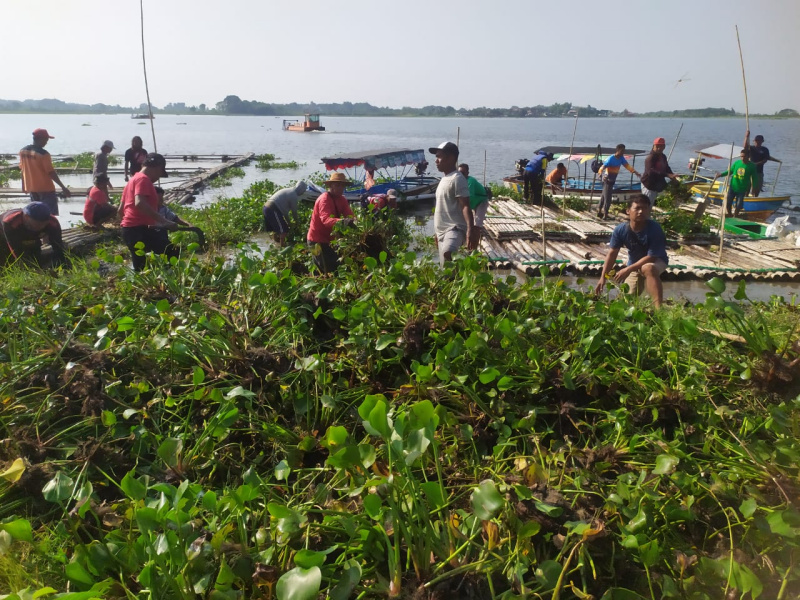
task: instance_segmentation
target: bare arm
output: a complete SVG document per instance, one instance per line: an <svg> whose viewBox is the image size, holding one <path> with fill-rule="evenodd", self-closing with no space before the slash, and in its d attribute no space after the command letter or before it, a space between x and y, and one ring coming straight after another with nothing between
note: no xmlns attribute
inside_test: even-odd
<svg viewBox="0 0 800 600"><path fill-rule="evenodd" d="M467 246L469 250L476 250L480 233L474 225L474 219L472 210L470 208L469 197L459 197L458 200L461 205L462 213L467 224Z"/></svg>
<svg viewBox="0 0 800 600"><path fill-rule="evenodd" d="M619 270L614 278L615 282L620 283L624 281L631 273L638 271L646 264L657 261L657 257L653 256L644 256L643 258L631 265Z"/></svg>
<svg viewBox="0 0 800 600"><path fill-rule="evenodd" d="M160 215L157 211L152 208L144 196L137 194L135 197L134 204L135 208L145 215L154 219L159 226L168 229L175 229L178 225Z"/></svg>
<svg viewBox="0 0 800 600"><path fill-rule="evenodd" d="M603 289L606 277L613 268L619 252L620 248L612 248L606 256L602 271L598 283L595 288L595 293L600 294Z"/></svg>
<svg viewBox="0 0 800 600"><path fill-rule="evenodd" d="M54 170L50 172L50 176L53 181L61 187L62 191L66 197L70 197L71 193L69 189L62 183L56 171Z"/></svg>

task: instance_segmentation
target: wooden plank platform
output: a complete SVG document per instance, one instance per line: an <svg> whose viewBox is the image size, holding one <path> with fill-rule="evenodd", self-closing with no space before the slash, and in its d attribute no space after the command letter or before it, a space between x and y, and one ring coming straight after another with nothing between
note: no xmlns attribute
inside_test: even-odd
<svg viewBox="0 0 800 600"><path fill-rule="evenodd" d="M481 251L488 257L492 268L514 268L528 275L537 275L545 265L551 271L562 271L579 275L598 276L601 271L609 248L607 244L614 227L621 221L603 221L586 214L522 205L505 198L497 198L491 202L485 225L486 234L481 242ZM694 279L706 280L716 276L731 280L800 281L800 248L777 240L758 240L726 234L721 263L718 263L718 246L675 243L669 249L670 266L663 276L663 280ZM627 251L622 248L616 261L620 265L627 263ZM544 212L544 239L542 239L542 212ZM567 229L567 231L548 231L549 228Z"/></svg>

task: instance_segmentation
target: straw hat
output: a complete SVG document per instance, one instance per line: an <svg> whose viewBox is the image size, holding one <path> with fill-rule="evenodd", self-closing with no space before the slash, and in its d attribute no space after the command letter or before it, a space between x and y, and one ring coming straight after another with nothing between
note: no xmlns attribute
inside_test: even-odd
<svg viewBox="0 0 800 600"><path fill-rule="evenodd" d="M329 179L322 183L327 186L333 183L343 183L347 185L353 182L348 180L344 173L335 172L331 174Z"/></svg>

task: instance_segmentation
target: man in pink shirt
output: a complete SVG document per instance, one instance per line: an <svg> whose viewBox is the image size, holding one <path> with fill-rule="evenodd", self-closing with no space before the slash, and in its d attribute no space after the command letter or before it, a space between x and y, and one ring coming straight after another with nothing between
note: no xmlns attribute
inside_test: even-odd
<svg viewBox="0 0 800 600"><path fill-rule="evenodd" d="M160 215L158 211L159 198L153 182L167 176L165 159L160 153L150 153L145 160L141 171L132 176L124 189L120 206L122 234L123 240L131 252L133 266L136 271L140 271L144 268L146 259L144 254L160 247L161 234L153 229L153 225L170 230L177 229L177 224ZM138 255L136 246L141 241L144 245L144 252Z"/></svg>
<svg viewBox="0 0 800 600"><path fill-rule="evenodd" d="M328 181L323 182L328 190L319 197L315 203L307 236L307 242L312 248L313 261L324 274L336 270L339 262L337 254L330 245L333 235L334 226L343 219L345 223L352 223L354 214L344 194L345 189L350 182L343 173L334 172ZM319 251L315 251L318 245Z"/></svg>

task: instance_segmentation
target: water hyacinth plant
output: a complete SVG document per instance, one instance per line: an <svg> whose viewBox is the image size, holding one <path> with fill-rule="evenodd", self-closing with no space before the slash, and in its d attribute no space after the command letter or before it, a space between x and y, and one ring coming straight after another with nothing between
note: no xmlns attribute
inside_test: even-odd
<svg viewBox="0 0 800 600"><path fill-rule="evenodd" d="M336 275L314 276L304 243L255 254L244 248L231 258L185 253L171 264L155 257L140 275L118 266L99 274L91 263L55 278L34 272L3 285L0 314L0 590L10 598L271 598L295 600L365 598L780 598L791 599L800 585L797 426L800 409L796 305L775 301L768 307L773 320L754 318L766 308L744 298L724 301L719 284L712 281L707 303L652 312L641 299L595 298L556 282L496 278L479 256L464 256L445 269L391 242L377 257L349 252ZM234 204L195 212L193 222L241 210L241 228L255 227L266 190L262 186ZM357 248L361 229L340 238Z"/></svg>

